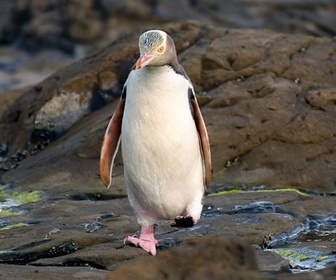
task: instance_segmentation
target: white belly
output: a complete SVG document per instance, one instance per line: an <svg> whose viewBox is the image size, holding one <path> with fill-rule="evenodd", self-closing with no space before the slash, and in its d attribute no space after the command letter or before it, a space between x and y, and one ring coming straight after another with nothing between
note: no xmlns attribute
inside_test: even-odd
<svg viewBox="0 0 336 280"><path fill-rule="evenodd" d="M198 136L193 118L190 111L188 96L189 83L181 76L176 74L171 68L161 67L155 70L155 76L146 69L138 70L132 72L127 83L126 102L122 127L122 152L124 163L126 185L130 201L140 220L171 219L178 215L186 214L188 207L196 203L201 204L203 193L203 173L201 153ZM152 74L145 77L146 74Z"/></svg>

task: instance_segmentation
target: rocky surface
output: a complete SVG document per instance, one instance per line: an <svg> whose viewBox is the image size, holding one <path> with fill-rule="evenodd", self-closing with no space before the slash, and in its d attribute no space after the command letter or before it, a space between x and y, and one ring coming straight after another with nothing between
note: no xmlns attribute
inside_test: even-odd
<svg viewBox="0 0 336 280"><path fill-rule="evenodd" d="M320 193L334 193L336 178L336 157L335 88L336 66L335 43L333 39L281 34L268 31L242 30L232 30L208 27L194 22L169 24L165 28L175 39L181 62L195 85L210 136L213 157L214 183L252 186L257 185L266 185L274 187L295 187ZM4 181L15 179L17 184L25 183L36 188L54 180L55 170L49 165L58 166L64 176L82 177L75 174L89 165L88 172L96 173L100 145L104 131L116 102L108 103L118 96L129 69L136 57L138 31L126 36L102 50L61 70L19 96L1 115L1 142L7 143L10 153L24 149L27 143L40 143L44 137L53 138L63 134L47 151L22 163L15 176L10 171L3 176ZM98 178L92 175L82 181L96 185ZM28 168L32 170L31 161L35 162L34 167L39 174L22 172ZM116 178L116 185L123 181ZM98 111L106 103L110 104Z"/></svg>
<svg viewBox="0 0 336 280"><path fill-rule="evenodd" d="M336 124L335 120L336 44L335 39L277 33L272 31L213 27L196 22L183 21L160 26L174 37L181 62L194 83L211 139L214 170L213 183L207 194L202 220L196 227L185 229L172 229L169 221L157 223L156 231L160 244L158 257L147 256L142 250L122 245L123 238L139 230L127 200L122 173L122 158L118 157L111 189L105 190L98 177L98 158L104 132L127 74L137 55L137 39L142 29L124 34L120 39L59 71L31 88L1 95L0 119L1 167L4 172L0 181L8 183L8 191L42 191L43 200L19 206L25 212L0 219L0 276L9 279L78 279L128 278L130 274L148 278L171 277L203 279L211 273L214 279L224 279L225 275L239 275L240 279L332 279L335 274L335 201L336 163L335 148ZM280 256L274 249L283 248L294 250L297 242L317 254L316 262L326 264L327 268L319 271L293 275L289 271L308 269L297 263Z"/></svg>
<svg viewBox="0 0 336 280"><path fill-rule="evenodd" d="M205 23L228 28L241 28L270 29L282 32L318 36L336 36L335 21L336 6L333 0L297 0L293 1L283 0L261 0L257 1L245 0L183 0L176 2L168 0L141 0L137 1L97 0L88 0L84 2L76 0L54 0L50 1L38 0L0 0L0 92L11 89L35 84L73 60L79 59L111 42L115 41L123 34L137 29L155 27L176 20L198 20Z"/></svg>
<svg viewBox="0 0 336 280"><path fill-rule="evenodd" d="M289 33L325 36L334 36L336 32L334 15L336 10L333 0L306 1L302 0L289 1L283 0L270 1L232 0L223 1L219 0L184 0L177 2L166 0L154 0L150 1L144 0L135 1L129 0L125 1L111 0L88 0L84 2L76 0L55 0L51 1L35 0L1 0L0 42L5 43L15 42L20 46L33 52L46 48L55 48L71 54L78 52L78 44L84 45L94 42L115 39L123 32L139 27L145 28L151 25L178 20L192 19L224 27L245 28L266 28Z"/></svg>
<svg viewBox="0 0 336 280"><path fill-rule="evenodd" d="M10 266L1 265L1 275L14 280L19 276L28 273L27 279L43 279L47 273L49 279L83 279L100 279L113 269L109 277L131 279L131 275L136 275L145 279L161 279L165 274L173 278L182 277L202 279L210 273L214 279L222 279L223 275L239 275L240 279L286 279L290 276L289 269L297 268L295 263L282 258L275 253L274 248L283 248L285 242L301 241L301 247L308 248L320 253L319 258L326 258L329 268L320 272L295 274L292 279L315 279L316 275L334 275L335 271L331 264L336 262L334 254L336 248L334 240L336 236L326 231L328 223L322 221L335 222L336 217L329 214L334 212L335 197L310 195L288 190L277 192L272 191L236 192L227 191L220 194L215 190L207 195L201 221L196 227L184 229L171 228L169 220L157 223L156 236L159 241L158 255L154 257L147 255L143 250L123 245L122 241L124 237L139 232L136 220L125 196L112 196L98 188L98 184L92 187L91 193L85 193L73 179L69 179L68 185L74 186L71 191L63 191L62 185L58 187L58 193L46 185L43 200L34 203L22 205L20 209L25 210L25 215L18 215L5 219L13 224L25 224L24 226L0 231L0 262L10 264ZM323 242L309 241L304 235L318 230L320 226L326 230L312 239L323 238ZM25 266L14 274L12 264ZM147 269L149 261L151 269ZM278 274L277 278L270 275ZM262 250L266 246L270 249Z"/></svg>
<svg viewBox="0 0 336 280"><path fill-rule="evenodd" d="M262 275L258 272L258 268L254 254L251 248L246 242L227 239L223 237L206 237L202 239L192 239L185 242L181 247L164 252L154 260L147 258L137 262L132 265L123 265L118 268L105 279L134 279L134 277L138 277L142 279L223 279L256 279L260 280L273 279L284 279L284 276L274 276ZM330 267L324 271L301 275L287 275L286 279L331 279L335 273L335 268ZM272 258L274 256L266 256Z"/></svg>

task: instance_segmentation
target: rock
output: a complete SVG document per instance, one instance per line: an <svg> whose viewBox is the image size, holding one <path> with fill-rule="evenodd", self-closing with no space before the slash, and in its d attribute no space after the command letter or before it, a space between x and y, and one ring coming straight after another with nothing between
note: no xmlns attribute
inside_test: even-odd
<svg viewBox="0 0 336 280"><path fill-rule="evenodd" d="M203 114L209 131L214 165L213 183L207 194L201 221L195 227L184 229L172 229L169 221L159 221L155 230L159 243L157 259L149 256L142 250L122 245L124 236L136 234L139 229L127 199L123 179L122 159L118 156L114 170L112 187L106 190L100 181L98 171L99 153L104 133L129 70L137 56L137 38L142 31L129 33L105 48L55 73L40 83L18 94L8 102L8 95L0 95L7 103L0 120L0 135L5 135L11 152L5 149L1 153L9 157L17 150L25 149L26 145L44 145L43 149L35 149L35 154L21 161L14 157L17 167L2 174L1 180L14 188L16 192L41 190L44 200L20 206L21 214L4 218L4 223L22 226L0 229L0 255L1 273L10 279L6 264L21 264L20 275L37 270L44 278L55 279L105 276L104 270L113 270L116 275L132 268L137 273L161 273L162 270L140 270L149 261L156 269L169 261L170 273L193 275L188 261L198 262L212 261L195 272L200 279L212 271L214 277L222 277L224 273L257 279L310 279L336 274L333 266L301 276L289 274L291 267L281 258L275 258L276 264L261 261L272 256L275 251L265 253L261 248L275 249L303 238L301 246L306 246L305 233L327 228L324 243L331 264L336 262L333 253L336 249L334 240L335 184L335 141L336 125L334 118L333 93L335 89L335 39L281 34L269 31L226 29L185 21L162 26L175 40L181 62L191 77L200 96ZM258 268L268 272L276 276L261 274ZM74 104L70 111L67 104L69 100ZM88 267L93 268L93 275L88 274ZM226 250L215 250L219 245ZM200 261L193 256L200 255ZM252 250L247 244L253 244Z"/></svg>
<svg viewBox="0 0 336 280"><path fill-rule="evenodd" d="M13 265L9 266L0 264L0 277L4 279L11 280L19 279L34 280L42 280L47 278L52 280L71 279L77 279L98 280L105 279L106 273L105 271L93 269L89 267L85 269L76 267L64 267L61 272L60 269L56 267L45 267L23 266L17 266Z"/></svg>
<svg viewBox="0 0 336 280"><path fill-rule="evenodd" d="M131 265L124 265L119 267L108 275L107 279L132 279L136 278L147 279L161 279L165 278L178 279L231 279L235 278L244 279L267 279L268 277L260 275L257 271L257 267L252 248L245 242L237 240L232 240L221 237L209 236L196 239L190 239L178 248L167 251L162 253L155 258L146 258Z"/></svg>
<svg viewBox="0 0 336 280"><path fill-rule="evenodd" d="M336 32L334 21L336 10L332 0L321 0L317 7L314 2L299 0L292 2L284 0L270 1L262 1L262 5L258 2L247 0L239 1L239 6L235 0L228 0L224 2L220 0L208 0L202 1L186 0L176 3L168 0L152 1L141 0L137 1L98 1L88 0L84 2L73 0L65 1L57 0L46 3L42 0L1 0L0 38L0 42L9 43L15 42L27 50L34 52L47 48L58 49L70 54L75 54L78 45L87 45L88 50L91 44L102 44L108 40L118 38L121 33L133 30L137 28L146 28L150 26L155 26L175 20L196 20L222 27L239 28L267 28L282 32L320 36L335 36ZM105 32L107 27L110 32Z"/></svg>
<svg viewBox="0 0 336 280"><path fill-rule="evenodd" d="M273 253L269 251L262 251L260 245L264 235L272 235L274 240L281 238L285 243L297 240L307 232L317 230L316 225L320 224L323 229L327 228L322 219L334 211L334 198L330 196L307 195L293 190L274 191L236 192L211 193L204 200L205 205L200 223L192 228L171 228L170 221L160 221L156 227L156 236L159 241L157 261L142 250L123 245L123 237L137 233L139 228L126 196L111 195L114 191L104 191L101 186L95 186L90 182L81 186L69 176L51 178L52 185L41 183L35 188L44 188L44 199L34 203L21 205L20 209L23 214L5 218L12 223L26 223L25 227L0 230L0 263L18 264L23 265L22 273L30 267L34 267L44 276L50 271L55 271L55 265L61 272L59 276L51 274L49 279L60 279L64 273L74 273L73 270L63 270L63 267L73 266L78 267L77 272L87 272L89 267L100 270L113 270L117 267L143 267L142 258L160 267L169 257L171 265L179 268L178 273L195 273L184 266L172 261L196 260L185 255L195 255L198 250L205 251L199 261L208 265L199 272L201 277L206 271L206 267L219 266L224 270L216 269L214 276L221 276L223 272L246 275L250 272L257 279L262 276L254 263L254 253L257 257L258 265L264 272L282 273L283 280L290 276L288 263L281 258L272 258L273 262L265 262ZM336 248L331 235L330 240L323 243L325 254L331 254ZM296 236L291 239L292 233L297 227ZM20 187L27 190L35 185ZM182 245L171 253L171 248ZM300 245L310 243L302 240ZM253 251L248 244L254 244ZM210 260L207 264L202 258ZM327 221L333 221L332 215ZM150 269L143 272L151 273ZM328 236L324 230L323 235Z"/></svg>
<svg viewBox="0 0 336 280"><path fill-rule="evenodd" d="M148 257L144 259L128 264L121 265L106 277L107 280L114 279L132 279L136 278L147 279L225 279L274 279L327 279L335 275L336 267L331 267L323 271L315 272L309 274L289 275L285 277L281 274L277 276L268 276L259 272L255 257L255 253L249 244L241 240L233 239L229 239L219 236L209 236L206 237L189 240L179 247L162 253L155 258ZM268 254L267 258L273 258L269 261L274 265L274 260L278 257Z"/></svg>
<svg viewBox="0 0 336 280"><path fill-rule="evenodd" d="M263 185L274 187L290 186L320 193L335 192L335 139L336 129L334 118L333 93L335 89L335 43L332 39L280 34L269 31L231 30L209 27L195 22L171 23L164 27L175 39L181 62L201 95L202 110L208 127L212 148L214 172L214 183L252 186ZM89 156L83 154L87 147L99 147L109 118L113 112L114 104L94 114L90 114L116 98L120 92L127 74L137 55L136 43L138 32L128 35L104 49L56 73L23 94L7 109L1 122L6 127L11 127L9 135L6 130L1 134L6 135L11 154L20 149L24 149L28 142L39 144L42 140L40 135L47 135L52 140L66 133L48 152L48 158L42 155L38 160L43 167L54 156L59 158L58 144L68 156L73 153L81 168L87 164L97 164L100 148L92 150ZM31 169L28 161L20 166L20 175L14 175L17 182L23 181L35 184L36 180L26 180L22 171L27 168ZM13 176L9 171L3 178L10 181ZM92 128L82 132L83 127ZM64 139L73 139L72 144ZM49 172L38 172L43 176ZM72 161L71 170L75 167Z"/></svg>

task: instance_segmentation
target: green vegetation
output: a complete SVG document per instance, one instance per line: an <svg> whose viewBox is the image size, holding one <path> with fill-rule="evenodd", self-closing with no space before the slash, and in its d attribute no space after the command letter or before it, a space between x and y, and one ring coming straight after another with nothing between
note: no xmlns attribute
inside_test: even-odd
<svg viewBox="0 0 336 280"><path fill-rule="evenodd" d="M329 258L328 256L319 256L316 260L318 261L316 262L321 262Z"/></svg>
<svg viewBox="0 0 336 280"><path fill-rule="evenodd" d="M13 198L15 202L19 205L24 204L37 202L41 200L42 200L42 195L40 191L32 191L30 192L19 192L21 193L16 192L9 194L11 198Z"/></svg>
<svg viewBox="0 0 336 280"><path fill-rule="evenodd" d="M4 209L0 211L0 217L4 218L7 217L22 215L23 213L23 211L16 211L5 209Z"/></svg>
<svg viewBox="0 0 336 280"><path fill-rule="evenodd" d="M300 262L308 260L312 258L313 257L306 252L301 252L300 250L286 249L276 249L275 252L281 256L287 259L295 261L300 261Z"/></svg>
<svg viewBox="0 0 336 280"><path fill-rule="evenodd" d="M3 185L1 186L0 187L0 203L12 200L14 205L12 206L17 206L22 204L38 202L38 201L42 200L42 195L41 191L29 191L17 192L9 190L7 185Z"/></svg>
<svg viewBox="0 0 336 280"><path fill-rule="evenodd" d="M209 194L209 196L224 195L242 193L252 192L259 193L265 193L284 192L293 192L299 194L299 195L308 196L308 194L293 188L285 188L281 189L273 189L265 190L267 189L259 190L241 190L237 189L225 190L217 193L213 193Z"/></svg>
<svg viewBox="0 0 336 280"><path fill-rule="evenodd" d="M12 229L16 228L25 227L29 225L25 223L16 223L18 224L14 224L10 225L0 228L0 231Z"/></svg>
<svg viewBox="0 0 336 280"><path fill-rule="evenodd" d="M23 192L14 191L7 186L9 185L0 185L0 217L3 218L14 216L16 216L24 214L24 211L20 211L16 209L13 209L13 207L16 207L24 204L33 203L37 202L43 199L42 192L40 191L21 191Z"/></svg>

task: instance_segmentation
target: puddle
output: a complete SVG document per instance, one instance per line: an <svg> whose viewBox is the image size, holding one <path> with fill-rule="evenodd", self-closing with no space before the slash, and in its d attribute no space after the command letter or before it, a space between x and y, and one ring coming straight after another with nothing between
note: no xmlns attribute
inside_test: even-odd
<svg viewBox="0 0 336 280"><path fill-rule="evenodd" d="M205 204L203 207L202 216L205 217L217 217L224 214L232 215L239 214L255 214L268 213L281 214L285 216L290 219L292 218L292 214L288 212L285 211L278 206L269 201L257 201L244 205L237 205L231 210L227 211L223 211L223 209L217 207L217 208L213 205L209 204Z"/></svg>
<svg viewBox="0 0 336 280"><path fill-rule="evenodd" d="M310 241L319 241L323 240L336 241L336 214L332 215L325 217L317 215L309 215L306 221L305 225L305 229L303 233L304 237L305 240Z"/></svg>
<svg viewBox="0 0 336 280"><path fill-rule="evenodd" d="M286 232L273 235L267 235L260 246L263 250L272 251L276 253L290 262L289 270L293 273L299 273L322 269L331 264L336 264L336 246L334 242L336 242L336 213L329 215L308 215L302 223ZM235 205L231 210L227 211L210 204L204 205L202 215L203 217L216 218L221 215L237 215L235 222L238 224L256 224L260 222L261 218L260 214L267 213L276 215L280 215L291 220L295 217L295 213L291 213L285 210L269 201L256 201L243 205ZM315 196L320 194L307 193L293 189L269 190L262 188L258 188L254 190L220 189L216 192L208 195L211 196L253 192L257 193L276 192L293 192L305 196Z"/></svg>
<svg viewBox="0 0 336 280"><path fill-rule="evenodd" d="M325 240L332 241L336 241L336 215L330 215L325 217L321 216L316 216L310 215L303 224L292 229L290 231L271 236L266 236L261 246L264 249L269 249L277 247L294 242L301 242L320 241Z"/></svg>
<svg viewBox="0 0 336 280"><path fill-rule="evenodd" d="M333 243L336 241L336 215L320 216L311 215L307 217L306 221L302 225L290 230L290 231L271 236L264 237L264 241L261 245L262 249L273 251L291 262L289 269L294 273L298 273L322 269L326 267L327 265L336 264L336 251L332 249L336 247ZM321 250L314 248L321 247Z"/></svg>
<svg viewBox="0 0 336 280"><path fill-rule="evenodd" d="M294 273L299 273L322 269L326 267L327 265L336 264L336 255L331 253L327 253L322 251L305 248L281 248L275 249L270 250L289 260L290 264L289 269Z"/></svg>
<svg viewBox="0 0 336 280"><path fill-rule="evenodd" d="M105 220L112 218L114 218L120 216L113 213L109 213L111 214L106 214L98 216L92 223L87 223L83 224L84 228L87 233L91 233L95 232L103 227L102 221Z"/></svg>
<svg viewBox="0 0 336 280"><path fill-rule="evenodd" d="M205 217L214 218L224 214L226 213L222 210L222 208L215 207L214 205L210 204L205 204L204 206L203 204L202 217Z"/></svg>
<svg viewBox="0 0 336 280"><path fill-rule="evenodd" d="M73 240L70 240L56 246L48 247L48 246L43 250L31 253L20 252L21 249L26 249L27 245L25 245L25 248L21 248L19 247L8 251L4 251L0 253L0 263L15 264L21 265L25 265L31 262L33 262L39 259L48 258L52 258L67 255L72 253L78 250L78 249ZM39 243L41 244L46 242L48 242L44 240ZM37 246L33 242L32 246Z"/></svg>

